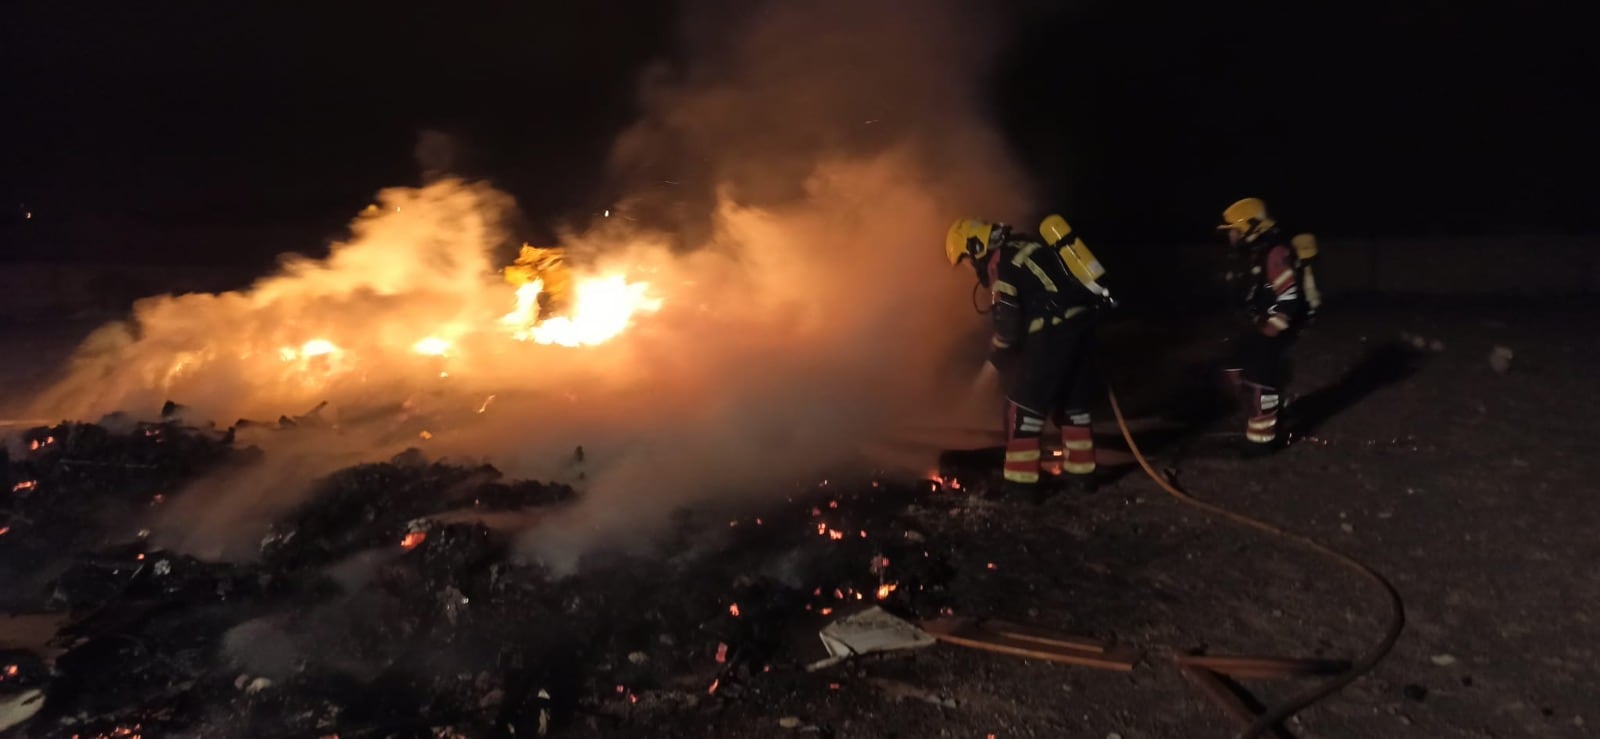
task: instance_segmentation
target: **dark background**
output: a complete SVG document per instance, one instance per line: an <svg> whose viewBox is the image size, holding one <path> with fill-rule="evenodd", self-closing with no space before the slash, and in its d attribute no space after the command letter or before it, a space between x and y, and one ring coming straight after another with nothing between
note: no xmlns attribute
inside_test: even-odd
<svg viewBox="0 0 1600 739"><path fill-rule="evenodd" d="M598 211L621 193L604 169L613 136L637 116L637 78L646 61L677 53L676 3L639 1L391 3L60 3L8 2L0 31L0 258L266 265L278 251L315 249L382 187L419 181L414 151L420 128L443 131L462 144L462 166L513 192L534 222ZM1238 195L1259 194L1298 227L1335 237L1598 232L1593 147L1595 55L1578 38L1584 26L1541 0L1467 6L1442 0L1170 3L1103 1L1034 12L990 80L994 113L1044 193L1099 243L1207 240L1218 211ZM195 238L211 228L227 239Z"/></svg>

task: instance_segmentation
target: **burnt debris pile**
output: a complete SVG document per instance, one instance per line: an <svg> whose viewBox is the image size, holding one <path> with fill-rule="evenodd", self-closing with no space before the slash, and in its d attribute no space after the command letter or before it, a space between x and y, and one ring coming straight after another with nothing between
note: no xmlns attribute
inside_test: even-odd
<svg viewBox="0 0 1600 739"><path fill-rule="evenodd" d="M874 604L907 617L934 617L945 607L953 553L918 531L907 511L912 503L951 494L923 480L834 480L749 496L762 505L680 511L673 520L554 569L526 553L528 540L584 527L581 492L566 486L507 480L493 467L432 463L413 450L385 463L353 466L320 479L304 504L278 517L244 561L213 561L161 548L150 532L178 497L209 495L216 485L187 485L203 476L212 481L261 461L263 452L239 444L233 432L187 426L170 414L162 423L101 422L32 429L10 439L3 462L6 496L0 515L0 570L6 635L0 638L0 727L28 737L241 736L556 736L579 724L590 730L646 725L662 712L711 711L748 696L764 680L811 679L805 668L824 656L816 631L834 619ZM278 433L311 433L304 424L280 424Z"/></svg>

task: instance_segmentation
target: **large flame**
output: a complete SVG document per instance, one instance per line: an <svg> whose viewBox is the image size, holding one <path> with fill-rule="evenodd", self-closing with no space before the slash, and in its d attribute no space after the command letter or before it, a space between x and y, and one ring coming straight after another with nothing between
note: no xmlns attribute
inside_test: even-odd
<svg viewBox="0 0 1600 739"><path fill-rule="evenodd" d="M574 288L575 298L570 315L559 315L540 321L534 320L538 309L537 298L543 288L543 280L536 280L518 288L516 308L501 319L502 324L512 327L512 334L517 340L571 347L600 344L613 339L627 329L636 313L658 311L663 301L648 295L649 285L643 282L629 282L623 274L605 276L578 280Z"/></svg>

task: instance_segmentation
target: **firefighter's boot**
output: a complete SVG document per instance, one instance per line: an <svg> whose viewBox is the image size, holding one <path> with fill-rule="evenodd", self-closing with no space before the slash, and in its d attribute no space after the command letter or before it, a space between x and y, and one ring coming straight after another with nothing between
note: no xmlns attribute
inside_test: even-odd
<svg viewBox="0 0 1600 739"><path fill-rule="evenodd" d="M1064 454L1061 463L1061 473L1058 486L1064 493L1091 493L1095 488L1097 468L1092 429L1092 417L1088 411L1074 409L1063 412L1058 418L1061 432L1061 440Z"/></svg>
<svg viewBox="0 0 1600 739"><path fill-rule="evenodd" d="M1040 485L1042 462L1041 435L1044 423L1044 416L1013 402L1008 404L1008 438L1003 466L1004 491L1008 497L1020 497L1035 503L1041 500Z"/></svg>
<svg viewBox="0 0 1600 739"><path fill-rule="evenodd" d="M1245 430L1245 441L1241 449L1243 455L1249 457L1265 456L1277 450L1280 445L1279 415L1281 408L1281 397L1277 388L1253 383L1245 383L1252 396L1252 411Z"/></svg>

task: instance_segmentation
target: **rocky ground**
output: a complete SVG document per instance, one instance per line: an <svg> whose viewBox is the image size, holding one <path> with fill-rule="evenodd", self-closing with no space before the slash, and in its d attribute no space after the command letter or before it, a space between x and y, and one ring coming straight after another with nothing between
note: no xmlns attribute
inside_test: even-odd
<svg viewBox="0 0 1600 739"><path fill-rule="evenodd" d="M686 511L646 554L594 556L571 577L510 560L504 516L536 516L571 503L574 491L406 457L336 473L261 542L259 562L209 563L163 551L139 535L138 521L194 476L252 462L240 438L168 424L13 428L0 526L0 602L13 613L43 614L0 621L0 717L36 689L44 703L15 736L539 736L762 737L1227 737L1235 726L1170 666L1172 654L1196 650L1353 658L1379 637L1387 614L1380 592L1325 558L1180 506L1129 465L1110 425L1100 424L1110 480L1098 491L1027 506L990 497L985 451L947 454L946 482L861 475L813 482L758 509ZM1136 416L1168 415L1178 424L1143 432L1140 443L1194 495L1274 522L1354 554L1388 575L1406 599L1408 625L1393 653L1371 674L1288 724L1298 737L1586 737L1600 690L1597 556L1594 445L1586 433L1600 403L1594 388L1599 313L1591 308L1489 309L1374 306L1331 313L1297 350L1295 444L1269 460L1228 459L1223 442L1240 420L1207 417L1199 363L1216 352L1210 323L1134 322L1107 329L1108 366ZM1137 647L1145 657L1131 673L1100 672L945 645L806 671L821 654L817 629L869 603L906 618L989 615ZM1268 704L1301 685L1259 680L1245 685ZM1511 349L1510 362L1489 359L1497 346Z"/></svg>

